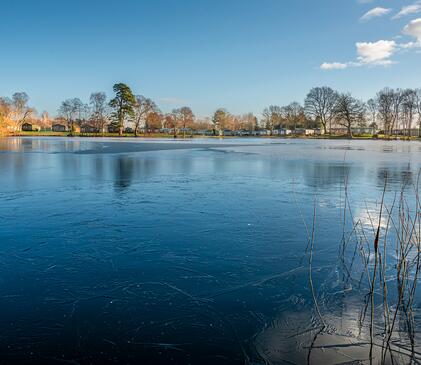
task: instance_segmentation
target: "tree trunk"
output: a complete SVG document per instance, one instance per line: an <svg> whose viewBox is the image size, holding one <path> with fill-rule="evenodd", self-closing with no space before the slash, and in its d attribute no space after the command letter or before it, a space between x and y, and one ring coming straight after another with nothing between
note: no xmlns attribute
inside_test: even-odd
<svg viewBox="0 0 421 365"><path fill-rule="evenodd" d="M409 141L411 139L411 135L412 121L413 117L412 112L411 110L409 114L408 127L408 137Z"/></svg>
<svg viewBox="0 0 421 365"><path fill-rule="evenodd" d="M418 118L420 118L419 122L418 133L418 137L421 138L421 116Z"/></svg>
<svg viewBox="0 0 421 365"><path fill-rule="evenodd" d="M353 138L352 133L351 125L350 124L347 126L348 132L348 138L351 139Z"/></svg>
<svg viewBox="0 0 421 365"><path fill-rule="evenodd" d="M119 118L119 136L122 136L123 134L123 128L124 120L121 115Z"/></svg>

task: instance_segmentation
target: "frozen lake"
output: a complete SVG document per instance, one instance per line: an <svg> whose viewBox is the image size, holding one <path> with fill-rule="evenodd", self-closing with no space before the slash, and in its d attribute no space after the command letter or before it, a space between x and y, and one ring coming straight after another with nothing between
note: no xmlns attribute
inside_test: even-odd
<svg viewBox="0 0 421 365"><path fill-rule="evenodd" d="M351 321L356 315L350 308L353 297L346 298L339 278L338 253L343 231L341 217L346 176L351 213L362 221L367 220L367 209L375 213L387 178L387 202L404 184L415 185L421 164L421 142L246 139L174 141L51 138L12 138L0 140L0 354L5 363L17 363L132 364L243 364L247 361L263 365L265 360L281 364L283 358L296 357L295 363L302 362L300 355L276 356L286 349L274 350L277 334L288 329L287 315L304 326L314 320L312 295L309 288L306 250L308 239L303 219L310 227L316 200L317 220L315 226L313 278L322 313L332 317L332 307L343 310L341 316Z"/></svg>

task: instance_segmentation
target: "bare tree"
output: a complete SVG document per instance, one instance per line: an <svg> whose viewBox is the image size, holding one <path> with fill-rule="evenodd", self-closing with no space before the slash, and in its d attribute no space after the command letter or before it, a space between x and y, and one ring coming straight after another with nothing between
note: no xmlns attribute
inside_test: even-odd
<svg viewBox="0 0 421 365"><path fill-rule="evenodd" d="M141 95L136 95L136 101L134 105L134 119L133 117L134 125L134 135L137 136L139 130L142 124L147 132L149 128L147 124L149 114L157 111L157 106L152 100Z"/></svg>
<svg viewBox="0 0 421 365"><path fill-rule="evenodd" d="M305 124L305 120L304 109L298 102L294 102L282 108L282 112L284 120L285 120L288 127L292 129L296 130L298 125L303 124Z"/></svg>
<svg viewBox="0 0 421 365"><path fill-rule="evenodd" d="M240 125L241 129L247 130L252 132L256 130L258 126L258 121L256 117L253 113L247 113L240 116Z"/></svg>
<svg viewBox="0 0 421 365"><path fill-rule="evenodd" d="M393 104L394 116L393 121L392 119L391 134L394 129L399 127L399 120L403 105L404 98L404 94L403 90L397 88L394 92Z"/></svg>
<svg viewBox="0 0 421 365"><path fill-rule="evenodd" d="M34 112L34 109L28 106L29 96L24 92L17 92L12 95L13 115L13 120L19 129Z"/></svg>
<svg viewBox="0 0 421 365"><path fill-rule="evenodd" d="M161 122L161 128L168 128L166 129L172 128L173 124L173 119L171 113L167 113L165 114L164 114L162 119Z"/></svg>
<svg viewBox="0 0 421 365"><path fill-rule="evenodd" d="M83 117L85 106L79 98L66 99L68 100L63 101L58 111L60 115L66 120L71 135L73 135L75 128L75 123L80 122Z"/></svg>
<svg viewBox="0 0 421 365"><path fill-rule="evenodd" d="M331 124L334 118L334 111L336 103L338 98L338 93L330 87L323 86L325 87L317 87L310 90L306 97L305 102L305 110L307 114L314 119L318 119L321 124L325 134L327 134L327 126L329 126L329 134L331 131Z"/></svg>
<svg viewBox="0 0 421 365"><path fill-rule="evenodd" d="M182 127L183 133L183 138L185 138L185 134L187 126L191 126L194 121L195 116L194 115L192 111L189 107L182 107L178 109L176 109L172 112L175 114L177 119L180 123Z"/></svg>
<svg viewBox="0 0 421 365"><path fill-rule="evenodd" d="M229 117L227 127L227 129L232 130L238 130L242 128L242 120L240 115L232 115L232 113Z"/></svg>
<svg viewBox="0 0 421 365"><path fill-rule="evenodd" d="M381 119L383 123L384 134L387 135L391 128L392 122L394 118L394 110L393 106L394 94L394 90L389 88L385 88L377 93L377 98L378 112Z"/></svg>
<svg viewBox="0 0 421 365"><path fill-rule="evenodd" d="M108 107L106 94L103 92L95 92L90 95L91 114L91 118L92 123L101 133L105 133L105 128L108 122Z"/></svg>
<svg viewBox="0 0 421 365"><path fill-rule="evenodd" d="M159 129L162 127L162 123L164 118L161 112L158 109L151 112L146 116L145 123L147 129L151 128L152 129Z"/></svg>
<svg viewBox="0 0 421 365"><path fill-rule="evenodd" d="M210 130L213 128L213 124L210 118L209 117L206 117L202 118L197 118L195 119L194 128L197 130Z"/></svg>
<svg viewBox="0 0 421 365"><path fill-rule="evenodd" d="M407 136L409 137L411 136L411 132L414 116L417 111L418 103L416 90L412 89L407 89L403 91L402 111L404 126L403 126Z"/></svg>
<svg viewBox="0 0 421 365"><path fill-rule="evenodd" d="M173 131L173 134L174 138L177 138L177 134L179 126L179 116L175 108L171 113L166 114L165 118L167 126L170 127L172 127Z"/></svg>
<svg viewBox="0 0 421 365"><path fill-rule="evenodd" d="M421 88L417 88L419 89L416 89L417 102L417 106L418 122L418 127L419 131L418 132L418 136L421 137Z"/></svg>
<svg viewBox="0 0 421 365"><path fill-rule="evenodd" d="M40 116L40 121L39 119L40 125L44 128L50 128L52 123L51 124L51 119L48 112L47 111L43 111Z"/></svg>
<svg viewBox="0 0 421 365"><path fill-rule="evenodd" d="M6 98L0 97L0 135L3 135L7 133L12 124L12 122L11 118L13 110L12 101L8 98Z"/></svg>
<svg viewBox="0 0 421 365"><path fill-rule="evenodd" d="M372 98L367 101L367 111L369 115L369 118L370 122L369 127L372 128L373 132L378 128L377 121L378 106L377 101L377 100Z"/></svg>
<svg viewBox="0 0 421 365"><path fill-rule="evenodd" d="M334 111L334 117L336 123L347 128L347 134L349 138L352 138L352 128L357 125L358 125L364 121L365 109L364 103L356 99L349 94L339 94L336 105Z"/></svg>
<svg viewBox="0 0 421 365"><path fill-rule="evenodd" d="M378 93L377 96L378 111L383 123L384 129L384 133L386 136L390 136L398 122L400 114L402 104L403 100L403 94L402 90L398 89L396 90L388 88L385 88Z"/></svg>
<svg viewBox="0 0 421 365"><path fill-rule="evenodd" d="M271 105L263 110L262 117L263 115L263 122L265 123L266 127L266 128L270 130L270 134L273 135L273 130L274 132L275 127L280 127L282 124L282 108L278 106L274 105Z"/></svg>

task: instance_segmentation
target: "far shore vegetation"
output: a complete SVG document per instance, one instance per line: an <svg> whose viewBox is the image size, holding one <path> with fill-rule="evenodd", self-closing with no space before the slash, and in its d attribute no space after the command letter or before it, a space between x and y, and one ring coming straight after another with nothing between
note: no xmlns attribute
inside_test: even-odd
<svg viewBox="0 0 421 365"><path fill-rule="evenodd" d="M421 89L397 89L385 88L381 90L372 98L366 101L359 100L348 93L341 93L329 87L315 87L308 92L303 103L293 102L285 106L273 105L268 106L257 116L252 113L235 115L222 108L217 109L212 116L200 118L196 117L190 106L182 106L164 114L153 100L142 95L136 95L128 85L118 82L113 88L114 94L109 100L104 92L93 92L87 102L74 98L64 100L58 108L56 116L52 117L46 111L39 113L30 103L29 96L24 92L16 92L10 97L0 97L0 136L84 136L172 138L215 137L246 137L257 136L271 138L279 137L292 138L296 137L319 138L402 139L409 140L421 138Z"/></svg>

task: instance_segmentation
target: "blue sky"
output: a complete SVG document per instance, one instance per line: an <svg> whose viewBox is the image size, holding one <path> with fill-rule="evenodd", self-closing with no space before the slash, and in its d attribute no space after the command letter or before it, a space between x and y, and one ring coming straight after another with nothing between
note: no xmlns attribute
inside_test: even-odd
<svg viewBox="0 0 421 365"><path fill-rule="evenodd" d="M0 30L0 95L7 96L18 90L29 93L31 105L54 114L62 100L76 96L86 101L92 91L104 91L111 97L114 82L127 82L134 92L153 98L164 111L188 104L198 116L210 115L217 107L224 107L233 113L254 112L258 114L266 106L272 104L283 105L295 100L302 102L308 90L314 86L329 85L341 91L349 91L359 98L369 98L383 86L400 87L421 87L421 36L420 32L421 4L415 1L385 0L111 0L106 0L2 0Z"/></svg>

